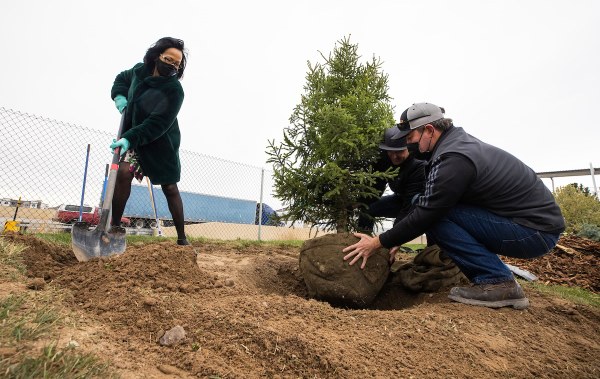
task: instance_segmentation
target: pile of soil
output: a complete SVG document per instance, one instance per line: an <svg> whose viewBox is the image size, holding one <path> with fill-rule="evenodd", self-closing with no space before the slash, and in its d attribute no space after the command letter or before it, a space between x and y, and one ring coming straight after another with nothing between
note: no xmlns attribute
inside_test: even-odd
<svg viewBox="0 0 600 379"><path fill-rule="evenodd" d="M600 310L536 292L533 288L525 287L532 305L521 312L506 308L496 310L454 303L447 299L447 291L436 293L412 293L395 286L386 285L369 309L348 309L309 299L298 266L298 248L291 248L237 244L195 243L193 247L176 245L171 241L147 245L130 245L123 255L78 264L69 248L46 243L29 236L15 236L18 241L29 246L24 254L29 276L42 278L65 291L64 306L79 316L69 337L77 340L79 348L111 361L123 378L201 377L226 378L375 378L394 377L437 378L441 377L494 378L566 377L595 378L600 377ZM162 346L156 341L161 334L178 324L186 330L186 339L176 346ZM559 268L569 275L572 265L557 259L551 263L555 272Z"/></svg>

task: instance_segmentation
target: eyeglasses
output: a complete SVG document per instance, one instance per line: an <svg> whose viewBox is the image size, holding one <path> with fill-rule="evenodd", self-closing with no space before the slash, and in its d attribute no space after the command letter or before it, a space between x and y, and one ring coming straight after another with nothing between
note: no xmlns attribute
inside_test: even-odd
<svg viewBox="0 0 600 379"><path fill-rule="evenodd" d="M170 57L162 54L159 56L162 61L172 66L178 70L179 70L181 63L174 60Z"/></svg>

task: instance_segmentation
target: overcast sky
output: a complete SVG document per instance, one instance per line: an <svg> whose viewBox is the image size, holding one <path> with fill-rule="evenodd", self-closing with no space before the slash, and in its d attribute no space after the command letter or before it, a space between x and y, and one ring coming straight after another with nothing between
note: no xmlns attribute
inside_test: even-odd
<svg viewBox="0 0 600 379"><path fill-rule="evenodd" d="M147 48L161 36L183 38L189 51L188 65L182 83L186 96L179 116L183 149L265 168L267 139L281 140L282 132L303 91L308 62L322 61L319 51L327 55L338 41L349 34L365 61L374 56L381 58L388 79L396 117L413 102L431 102L444 107L456 125L464 127L470 134L513 153L536 171L549 171L600 167L600 119L597 114L600 104L600 1L526 1L398 1L371 0L317 1L112 1L23 0L3 2L0 8L0 40L2 44L0 106L99 130L116 131L120 117L109 95L115 75L141 61ZM589 177L564 180L591 184Z"/></svg>

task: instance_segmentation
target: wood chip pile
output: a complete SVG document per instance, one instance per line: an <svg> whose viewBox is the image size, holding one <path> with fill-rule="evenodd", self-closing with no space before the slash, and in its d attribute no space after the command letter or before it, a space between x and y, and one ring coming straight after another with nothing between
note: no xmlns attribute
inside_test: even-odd
<svg viewBox="0 0 600 379"><path fill-rule="evenodd" d="M542 257L530 260L502 257L503 261L529 271L538 276L540 282L547 284L556 284L580 287L598 293L600 292L600 242L595 241L571 235L572 236L562 236L557 245L550 253Z"/></svg>

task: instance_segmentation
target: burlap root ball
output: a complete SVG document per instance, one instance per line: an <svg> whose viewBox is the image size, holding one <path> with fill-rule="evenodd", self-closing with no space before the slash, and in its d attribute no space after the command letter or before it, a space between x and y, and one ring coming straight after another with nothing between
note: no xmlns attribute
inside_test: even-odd
<svg viewBox="0 0 600 379"><path fill-rule="evenodd" d="M369 257L365 268L361 270L362 258L350 267L349 261L342 260L345 254L341 251L346 247L358 242L360 239L349 233L330 234L305 241L301 249L299 262L301 271L310 297L320 300L324 300L336 305L345 305L355 307L363 307L370 304L384 285L389 273L389 251L384 248L379 249Z"/></svg>

